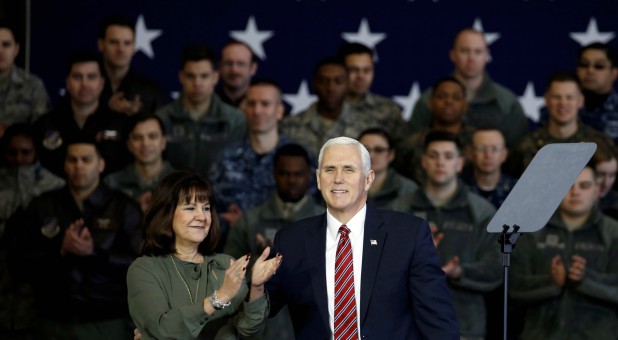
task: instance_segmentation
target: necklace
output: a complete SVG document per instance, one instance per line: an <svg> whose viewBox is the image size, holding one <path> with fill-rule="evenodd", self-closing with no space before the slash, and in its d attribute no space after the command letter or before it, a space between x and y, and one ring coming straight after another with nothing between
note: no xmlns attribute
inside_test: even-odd
<svg viewBox="0 0 618 340"><path fill-rule="evenodd" d="M174 260L174 256L170 254L170 258L178 275L182 281L189 294L190 302L193 304L195 304L197 300L198 292L201 279L201 274L198 279L197 286L195 292L195 299L193 299L193 297L190 291L189 287L187 283L181 274Z"/></svg>

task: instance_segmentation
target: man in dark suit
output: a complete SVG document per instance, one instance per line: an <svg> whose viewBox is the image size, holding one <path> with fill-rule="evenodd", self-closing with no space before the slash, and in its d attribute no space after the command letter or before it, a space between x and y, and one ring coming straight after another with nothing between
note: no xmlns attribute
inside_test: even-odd
<svg viewBox="0 0 618 340"><path fill-rule="evenodd" d="M458 328L455 313L427 222L407 214L375 209L366 205L367 193L374 179L369 153L357 140L340 136L325 143L319 154L318 185L328 208L325 214L302 220L282 230L276 234L274 251L283 254L283 263L266 287L271 301L271 315L275 315L283 305L288 304L297 339L339 339L340 314L345 314L335 302L340 294L340 281L334 280L340 270L340 251L341 243L350 245L352 274L344 290L351 291L350 331L343 339L373 338L380 339L459 339Z"/></svg>

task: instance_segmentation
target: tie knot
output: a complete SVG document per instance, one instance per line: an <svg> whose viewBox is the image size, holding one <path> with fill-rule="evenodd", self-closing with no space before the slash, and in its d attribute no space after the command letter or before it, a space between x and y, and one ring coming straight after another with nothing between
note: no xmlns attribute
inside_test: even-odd
<svg viewBox="0 0 618 340"><path fill-rule="evenodd" d="M339 233L343 234L340 236L342 237L348 237L350 230L346 225L342 225L339 229Z"/></svg>

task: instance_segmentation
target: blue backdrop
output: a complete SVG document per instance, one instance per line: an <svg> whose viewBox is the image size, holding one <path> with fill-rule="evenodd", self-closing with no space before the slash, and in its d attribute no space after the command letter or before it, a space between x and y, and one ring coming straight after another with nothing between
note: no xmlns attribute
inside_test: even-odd
<svg viewBox="0 0 618 340"><path fill-rule="evenodd" d="M583 44L594 41L604 41L616 46L618 1L608 0L476 0L390 0L386 1L310 0L228 0L224 1L190 0L178 1L64 0L58 1L32 0L31 71L44 79L53 101L57 101L64 84L66 54L73 49L96 49L98 23L114 11L138 18L137 38L139 50L133 61L134 68L155 79L170 93L181 90L177 78L180 51L187 43L202 42L218 49L232 37L246 40L261 58L257 76L272 78L280 82L292 111L302 110L311 98L303 95L301 85L304 81L310 85L312 68L318 59L334 53L340 44L347 40L360 41L372 46L378 59L373 91L394 98L408 111L420 92L439 78L452 72L448 54L454 35L461 28L475 26L485 32L490 45L492 62L487 66L492 78L510 88L519 96L525 97L523 103L528 115L535 118L548 74L555 70L574 70L577 50Z"/></svg>

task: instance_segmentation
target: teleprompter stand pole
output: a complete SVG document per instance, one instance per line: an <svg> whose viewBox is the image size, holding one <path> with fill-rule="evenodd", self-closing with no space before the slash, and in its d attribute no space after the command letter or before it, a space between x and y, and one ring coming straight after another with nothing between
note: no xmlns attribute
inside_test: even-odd
<svg viewBox="0 0 618 340"><path fill-rule="evenodd" d="M518 232L520 228L518 225L513 225L513 230L509 233L510 227L505 224L501 234L498 239L501 247L504 275L503 315L503 339L507 340L508 301L508 287L510 260L510 256L518 238L522 234Z"/></svg>

